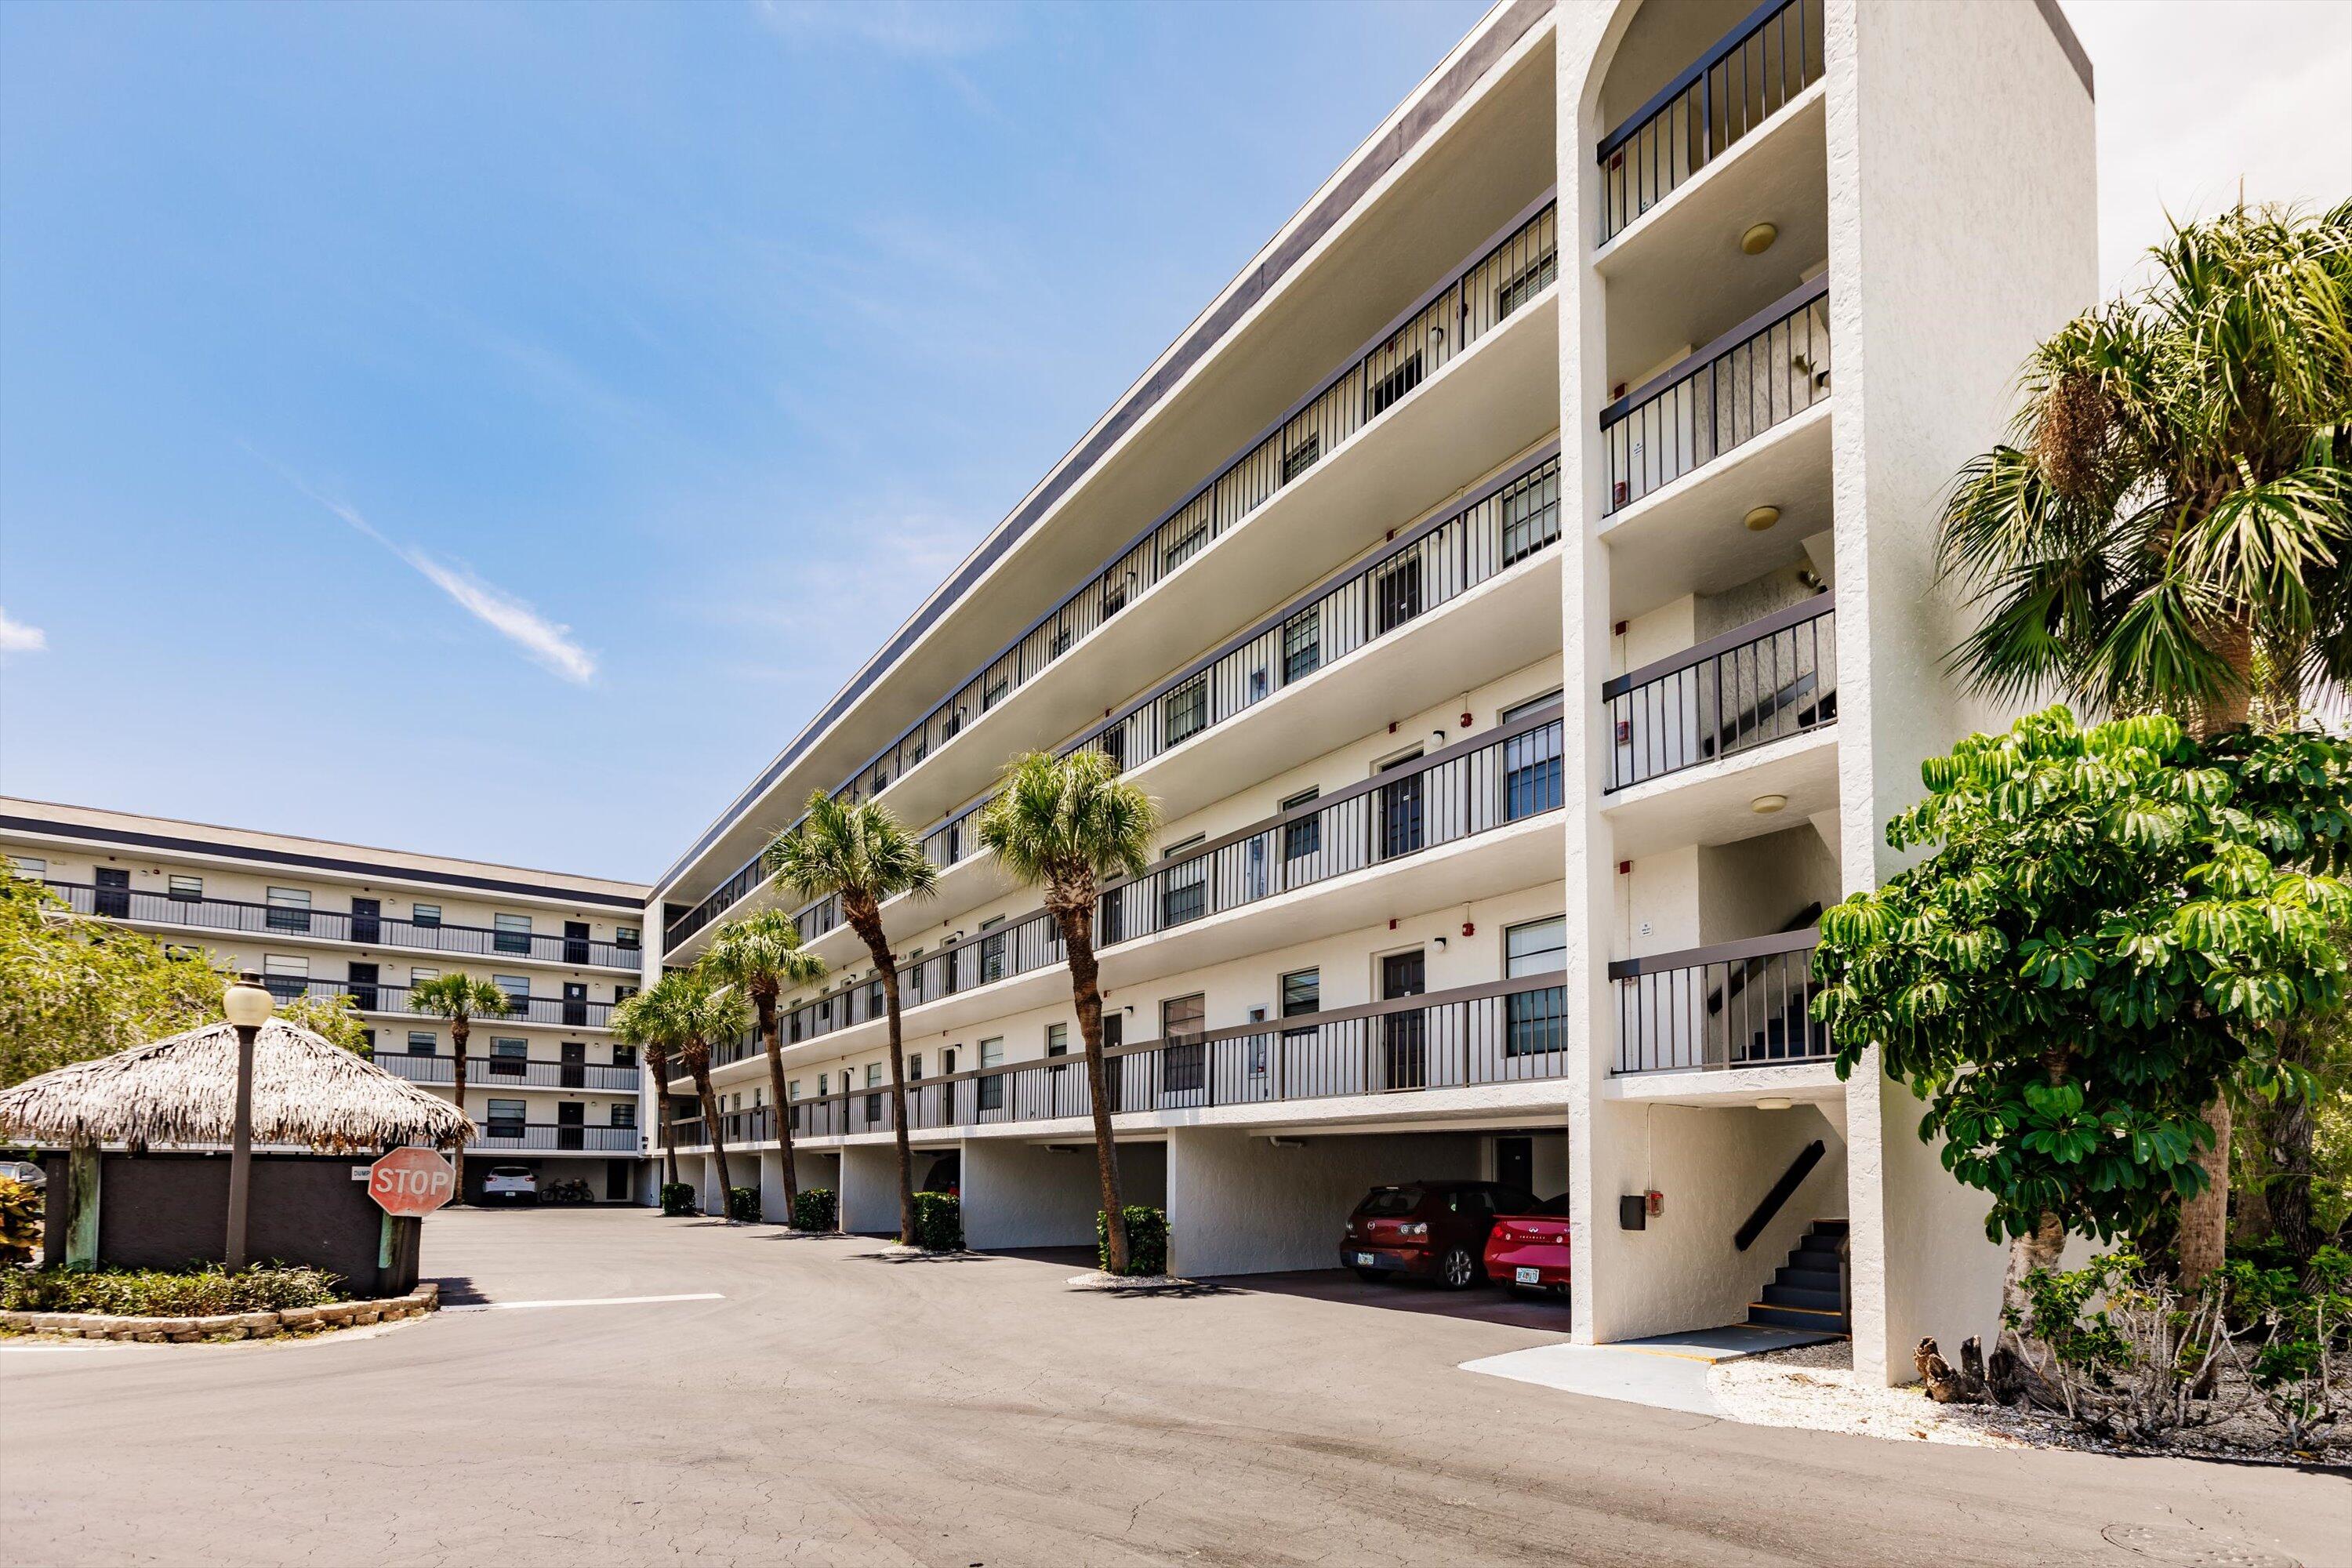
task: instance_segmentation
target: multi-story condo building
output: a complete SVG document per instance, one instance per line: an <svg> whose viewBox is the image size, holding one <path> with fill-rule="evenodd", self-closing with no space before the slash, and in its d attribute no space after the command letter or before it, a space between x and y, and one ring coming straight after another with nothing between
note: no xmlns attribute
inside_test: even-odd
<svg viewBox="0 0 2352 1568"><path fill-rule="evenodd" d="M480 1130L466 1164L472 1194L491 1164L529 1166L543 1193L558 1182L583 1181L595 1202L631 1201L642 1196L644 1083L634 1047L614 1042L607 1026L614 1000L635 990L642 963L643 885L38 802L0 798L0 850L21 875L40 879L79 917L115 922L205 954L222 969L256 971L282 1002L304 995L349 997L366 1024L376 1064L446 1097L456 1092L451 1025L412 1010L408 994L417 981L460 971L494 982L509 997L509 1016L474 1021L467 1049L466 1108Z"/></svg>
<svg viewBox="0 0 2352 1568"><path fill-rule="evenodd" d="M1864 1371L1903 1376L1915 1339L1989 1330L2002 1266L1972 1201L1915 1136L1915 1106L1869 1062L1842 1082L1805 1008L1819 909L1890 873L1884 824L1916 795L1919 759L1989 721L1941 673L1966 612L1932 592L1937 492L2005 417L2011 376L2031 344L2095 297L2093 115L2088 63L2051 0L1920 5L1903 0L1504 0L1432 73L657 882L645 972L692 962L721 921L783 902L836 977L789 1002L784 1053L804 1182L837 1186L851 1228L895 1224L891 1121L907 1119L926 1182L958 1186L978 1247L1090 1241L1096 1196L1068 980L1049 921L973 843L972 818L1007 758L1028 748L1102 748L1160 803L1167 825L1149 874L1107 890L1099 918L1117 1129L1129 1193L1169 1209L1176 1266L1193 1276L1333 1266L1348 1210L1372 1183L1484 1175L1571 1197L1574 1332L1602 1341L1753 1318L1852 1330ZM892 1097L872 966L830 906L793 904L764 877L760 852L815 788L882 800L919 833L940 872L937 894L885 911L905 973L910 1093ZM765 1065L745 1041L722 1050L715 1081L739 1175L779 1182ZM687 1165L709 1184L708 1131L677 1082Z"/></svg>

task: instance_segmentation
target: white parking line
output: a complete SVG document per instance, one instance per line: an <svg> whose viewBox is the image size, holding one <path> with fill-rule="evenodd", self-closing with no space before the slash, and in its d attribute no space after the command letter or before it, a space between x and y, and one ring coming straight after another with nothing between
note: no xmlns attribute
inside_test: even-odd
<svg viewBox="0 0 2352 1568"><path fill-rule="evenodd" d="M656 1303L723 1300L722 1292L693 1293L610 1298L503 1301L446 1305L439 1309L442 1313L478 1312L491 1310Z"/></svg>

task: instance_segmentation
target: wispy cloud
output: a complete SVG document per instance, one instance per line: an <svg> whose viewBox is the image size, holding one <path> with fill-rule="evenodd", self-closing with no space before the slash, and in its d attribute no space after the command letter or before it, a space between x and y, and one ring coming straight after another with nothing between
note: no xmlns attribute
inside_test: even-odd
<svg viewBox="0 0 2352 1568"><path fill-rule="evenodd" d="M525 600L479 578L467 570L443 563L417 548L397 543L380 531L352 506L319 491L279 465L273 463L295 488L415 570L467 613L518 647L530 659L567 681L584 686L591 682L598 670L595 658L573 638L570 626L548 619Z"/></svg>
<svg viewBox="0 0 2352 1568"><path fill-rule="evenodd" d="M44 651L47 646L46 634L42 629L16 621L0 609L0 653L28 653Z"/></svg>

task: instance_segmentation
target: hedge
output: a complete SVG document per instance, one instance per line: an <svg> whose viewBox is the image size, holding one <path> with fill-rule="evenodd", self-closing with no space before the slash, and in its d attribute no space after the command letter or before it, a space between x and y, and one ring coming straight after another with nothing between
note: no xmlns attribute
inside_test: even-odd
<svg viewBox="0 0 2352 1568"><path fill-rule="evenodd" d="M1129 1245L1129 1276L1145 1277L1165 1275L1168 1266L1168 1224L1166 1211L1158 1207L1132 1205L1122 1207ZM1097 1261L1100 1268L1108 1272L1108 1226L1104 1211L1097 1211Z"/></svg>
<svg viewBox="0 0 2352 1568"><path fill-rule="evenodd" d="M661 1211L667 1215L688 1215L700 1212L695 1186L690 1183L665 1183L660 1188Z"/></svg>
<svg viewBox="0 0 2352 1568"><path fill-rule="evenodd" d="M758 1222L764 1216L759 1192L755 1187L739 1185L729 1189L729 1219L739 1222Z"/></svg>
<svg viewBox="0 0 2352 1568"><path fill-rule="evenodd" d="M959 1198L952 1194L925 1192L914 1194L914 1245L928 1250L940 1251L961 1250L964 1245Z"/></svg>
<svg viewBox="0 0 2352 1568"><path fill-rule="evenodd" d="M196 1317L319 1306L341 1300L340 1278L316 1268L258 1263L232 1274L214 1264L181 1271L70 1269L60 1268L0 1270L0 1310L98 1313L172 1318Z"/></svg>
<svg viewBox="0 0 2352 1568"><path fill-rule="evenodd" d="M793 1207L792 1223L795 1228L807 1231L829 1232L837 1228L837 1205L835 1193L832 1189L808 1188L796 1193Z"/></svg>

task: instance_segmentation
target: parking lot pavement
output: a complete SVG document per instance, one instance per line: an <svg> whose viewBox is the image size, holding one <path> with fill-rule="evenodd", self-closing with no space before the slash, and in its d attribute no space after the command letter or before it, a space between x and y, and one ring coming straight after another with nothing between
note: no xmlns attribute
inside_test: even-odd
<svg viewBox="0 0 2352 1568"><path fill-rule="evenodd" d="M483 1303L599 1302L443 1314L370 1339L0 1356L0 1538L12 1568L130 1564L481 1564L574 1568L688 1562L1005 1567L1139 1563L2063 1564L2144 1568L2149 1560L2107 1540L2107 1526L2199 1527L2212 1548L2343 1564L2352 1490L2341 1478L2264 1468L1901 1444L1734 1424L1459 1372L1460 1363L1560 1342L1556 1331L1231 1282L1193 1295L1130 1297L1069 1290L1066 1261L1002 1257L888 1259L875 1244L623 1211L441 1214L426 1223L425 1270Z"/></svg>

